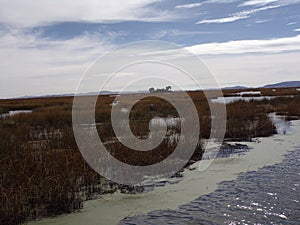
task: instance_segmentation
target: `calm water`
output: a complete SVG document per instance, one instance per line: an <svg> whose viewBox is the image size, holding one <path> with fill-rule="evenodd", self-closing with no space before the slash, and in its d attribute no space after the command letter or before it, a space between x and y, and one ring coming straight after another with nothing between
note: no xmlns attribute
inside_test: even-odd
<svg viewBox="0 0 300 225"><path fill-rule="evenodd" d="M0 113L0 117L3 118L9 117L12 116L19 114L26 113L32 113L32 110L12 110L7 113L1 114Z"/></svg>
<svg viewBox="0 0 300 225"><path fill-rule="evenodd" d="M300 157L300 147L298 146L295 151L288 153L283 162L275 165L264 167L258 171L243 173L235 181L230 181L222 182L217 190L210 194L202 196L187 204L180 206L178 210L160 210L151 212L146 215L137 216L125 219L120 224L124 225L143 224L224 224L291 224L300 225Z"/></svg>
<svg viewBox="0 0 300 225"><path fill-rule="evenodd" d="M237 96L233 96L231 97L219 97L215 99L211 99L211 102L216 103L222 103L227 104L239 101L239 100L243 100L247 102L254 100L258 101L265 100L263 99L269 100L274 98L276 97L270 96L261 96L249 97Z"/></svg>
<svg viewBox="0 0 300 225"><path fill-rule="evenodd" d="M240 100L247 101L245 102L254 101L269 100L280 97L293 97L292 95L284 96L250 96L246 97L242 95L260 94L260 92L240 92L242 93L237 93L237 96L223 97L219 97L215 99L211 99L211 102L214 103L221 103L228 104L239 101Z"/></svg>

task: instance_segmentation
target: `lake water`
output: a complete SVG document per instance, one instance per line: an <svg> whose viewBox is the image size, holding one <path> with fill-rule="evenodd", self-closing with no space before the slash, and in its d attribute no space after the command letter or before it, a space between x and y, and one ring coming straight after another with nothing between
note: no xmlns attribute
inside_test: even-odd
<svg viewBox="0 0 300 225"><path fill-rule="evenodd" d="M9 111L8 113L1 114L0 117L4 118L12 116L23 113L32 113L32 110L11 110L13 111Z"/></svg>
<svg viewBox="0 0 300 225"><path fill-rule="evenodd" d="M275 98L274 96L260 96L250 97L236 96L232 96L230 97L219 97L215 99L211 99L211 102L214 103L222 103L227 104L235 102L240 100L244 100L244 101L248 102L252 100L258 101L266 99L267 100L269 100Z"/></svg>
<svg viewBox="0 0 300 225"><path fill-rule="evenodd" d="M147 214L128 218L120 222L121 225L166 224L200 224L204 225L213 224L288 224L300 225L300 219L300 145L295 150L287 154L283 162L270 166L265 167L257 171L248 172L241 174L235 181L225 181L221 183L217 190L210 194L204 195L189 203L182 205L176 210L163 210L153 211Z"/></svg>
<svg viewBox="0 0 300 225"><path fill-rule="evenodd" d="M279 96L251 96L245 97L242 95L249 95L253 94L254 95L260 93L258 92L240 92L242 93L237 93L237 96L223 97L218 97L214 99L210 99L211 102L214 103L219 103L228 104L242 100L247 102L252 101L270 100L275 98L282 97L294 97L293 95Z"/></svg>
<svg viewBox="0 0 300 225"><path fill-rule="evenodd" d="M248 145L251 149L241 154L225 158L220 158L213 160L203 160L192 165L194 170L185 169L180 182L166 182L162 187L157 187L152 191L135 194L125 194L117 193L110 195L103 195L99 199L85 202L83 210L79 212L60 216L29 223L33 225L78 225L141 224L295 224L300 225L300 198L299 194L300 174L300 121L292 121L289 125L276 116L278 125L282 132L271 137L259 138L252 142L241 143ZM205 171L201 172L197 169L202 164L213 162Z"/></svg>

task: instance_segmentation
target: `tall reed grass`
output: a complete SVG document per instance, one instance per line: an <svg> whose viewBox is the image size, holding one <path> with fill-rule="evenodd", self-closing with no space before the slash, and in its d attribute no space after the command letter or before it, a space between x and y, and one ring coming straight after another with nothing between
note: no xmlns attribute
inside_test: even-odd
<svg viewBox="0 0 300 225"><path fill-rule="evenodd" d="M89 167L82 157L77 147L72 130L72 97L54 97L52 98L18 99L12 100L0 100L0 113L5 113L11 110L20 110L29 109L34 111L28 114L21 114L10 117L0 118L0 224L11 225L16 225L31 219L70 212L81 209L85 200L93 198L95 194L111 193L123 187L106 180ZM225 138L229 140L250 140L254 137L263 136L270 136L276 132L275 126L267 115L271 112L276 112L291 118L300 115L300 95L293 97L282 97L269 100L244 102L239 101L227 105L227 125ZM98 99L96 107L96 117L97 127L100 137L112 155L121 161L135 165L148 165L161 161L171 153L177 145L176 141L166 138L157 148L147 152L135 152L123 146L116 138L110 121L111 107L115 96L103 96ZM156 98L146 98L135 105L130 115L130 125L134 134L141 138L146 138L149 131L149 122L154 116L171 117L179 117L173 106L166 101ZM203 92L199 91L189 92L198 111L200 123L200 140L209 137L211 122L209 105ZM190 162L201 159L203 152L200 142ZM168 132L169 136L180 132L180 126L175 126ZM285 95L295 93L294 89L277 91ZM273 90L262 90L264 94L271 95ZM226 95L232 95L237 90L231 91L226 90Z"/></svg>

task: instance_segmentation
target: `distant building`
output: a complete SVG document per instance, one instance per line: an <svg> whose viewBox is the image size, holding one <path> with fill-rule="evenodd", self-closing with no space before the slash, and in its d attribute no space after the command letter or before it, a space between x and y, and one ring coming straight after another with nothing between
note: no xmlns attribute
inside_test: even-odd
<svg viewBox="0 0 300 225"><path fill-rule="evenodd" d="M161 93L168 92L172 92L171 88L172 90L172 87L170 86L166 86L166 88L158 89L152 88L154 87L149 88L149 92L152 93Z"/></svg>

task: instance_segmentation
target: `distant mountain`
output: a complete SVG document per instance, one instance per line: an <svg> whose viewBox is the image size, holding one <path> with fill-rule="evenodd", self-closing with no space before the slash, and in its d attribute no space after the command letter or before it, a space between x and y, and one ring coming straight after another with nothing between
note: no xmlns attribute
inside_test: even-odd
<svg viewBox="0 0 300 225"><path fill-rule="evenodd" d="M270 84L259 87L256 88L286 88L299 87L300 87L300 81L285 81L287 82L282 82L278 83ZM231 87L224 87L223 90L234 90L241 89L239 90L246 89L255 89L255 88L242 86L235 86Z"/></svg>
<svg viewBox="0 0 300 225"><path fill-rule="evenodd" d="M272 84L266 85L262 87L264 88L283 88L296 87L300 87L300 81L286 81L288 82L283 82Z"/></svg>
<svg viewBox="0 0 300 225"><path fill-rule="evenodd" d="M249 89L249 87L241 86L235 86L231 87L224 87L223 90L234 90L245 89Z"/></svg>

